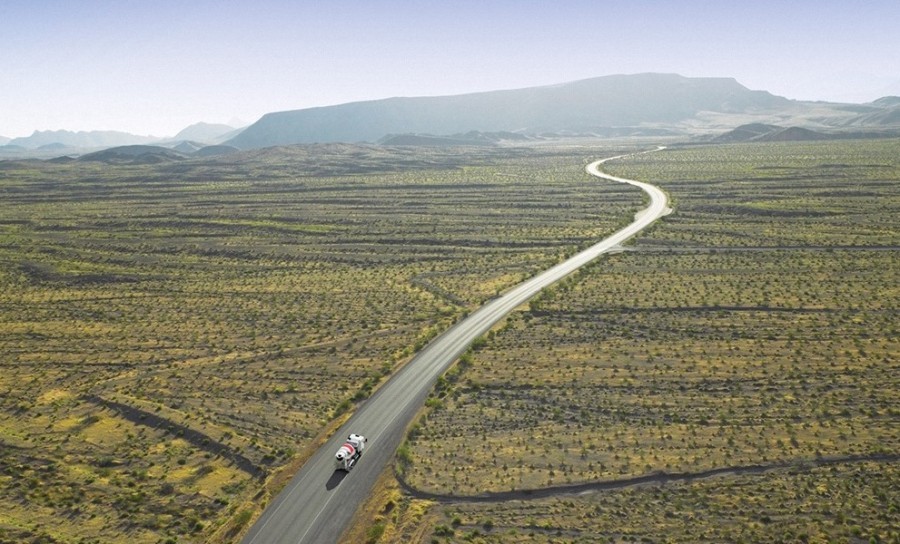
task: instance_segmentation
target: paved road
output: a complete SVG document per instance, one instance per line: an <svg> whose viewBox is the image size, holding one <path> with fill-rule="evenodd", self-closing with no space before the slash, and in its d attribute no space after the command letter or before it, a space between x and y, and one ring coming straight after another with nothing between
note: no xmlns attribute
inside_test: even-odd
<svg viewBox="0 0 900 544"><path fill-rule="evenodd" d="M654 185L603 174L598 167L604 162L623 157L624 155L593 162L585 170L594 176L638 186L651 197L651 205L638 213L633 223L579 254L527 281L500 297L494 299L435 339L363 404L330 440L316 452L268 507L244 539L244 544L295 543L335 543L348 525L358 507L368 496L376 480L396 451L405 435L405 430L425 401L435 381L472 343L506 315L545 288L628 239L667 212L667 197ZM369 438L365 454L351 473L334 472L333 456L350 432L362 434Z"/></svg>

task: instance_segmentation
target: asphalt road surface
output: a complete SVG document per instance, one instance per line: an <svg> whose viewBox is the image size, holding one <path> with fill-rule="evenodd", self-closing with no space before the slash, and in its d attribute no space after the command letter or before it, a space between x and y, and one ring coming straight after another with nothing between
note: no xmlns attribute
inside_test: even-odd
<svg viewBox="0 0 900 544"><path fill-rule="evenodd" d="M336 543L350 522L357 509L367 498L378 477L391 460L402 441L407 427L424 403L436 380L473 342L514 309L527 301L544 288L558 281L633 236L667 212L667 198L661 190L649 184L600 173L599 166L604 162L623 157L623 155L594 162L586 167L587 172L597 177L638 186L650 196L651 204L636 215L634 222L602 241L494 299L436 338L371 397L360 405L353 416L316 452L267 508L242 541L246 544L313 544ZM334 471L334 455L349 433L361 434L369 438L365 453L351 472Z"/></svg>

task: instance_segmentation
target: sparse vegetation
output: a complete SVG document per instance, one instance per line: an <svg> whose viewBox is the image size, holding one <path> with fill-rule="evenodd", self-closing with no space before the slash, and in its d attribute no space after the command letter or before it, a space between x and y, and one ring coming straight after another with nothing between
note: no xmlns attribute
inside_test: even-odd
<svg viewBox="0 0 900 544"><path fill-rule="evenodd" d="M606 258L547 292L512 318L476 352L451 389L439 389L420 430L409 440L410 459L401 475L411 487L454 505L436 508L438 517L459 511L462 522L454 532L432 531L437 542L513 542L850 540L896 541L898 534L884 510L898 510L897 455L900 451L895 398L898 389L898 222L900 211L900 140L873 142L784 143L674 149L609 164L610 173L657 183L672 194L677 211L637 239L632 250ZM801 464L752 476L730 477L527 503L468 504L465 499L491 492L521 492L587 482L625 480L658 472L689 474L727 466ZM848 456L855 462L803 469L802 462ZM490 536L485 536L482 518L494 520ZM861 460L891 453L881 464Z"/></svg>
<svg viewBox="0 0 900 544"><path fill-rule="evenodd" d="M266 477L301 458L333 420L369 394L418 347L479 303L560 259L561 255L596 239L640 205L639 194L583 175L584 150L430 150L345 146L314 146L268 150L220 158L151 165L20 162L0 162L0 445L0 540L67 539L129 540L133 542L234 540L275 490L262 490Z"/></svg>
<svg viewBox="0 0 900 544"><path fill-rule="evenodd" d="M325 145L270 150L218 159L155 166L0 162L0 541L227 541L236 539L274 492L263 480L298 461L336 418L364 398L426 341L478 304L627 222L642 199L629 187L592 180L581 171L587 161L622 149L417 150ZM674 149L608 165L611 173L659 183L672 195L677 212L634 241L631 251L608 257L549 291L488 335L440 383L400 457L408 484L443 497L441 504L392 492L359 537L379 542L448 542L896 540L897 462L859 459L897 453L897 292L898 140L764 144ZM525 502L467 503L468 495L726 467L788 463L792 468ZM844 456L858 460L819 466L805 462Z"/></svg>
<svg viewBox="0 0 900 544"><path fill-rule="evenodd" d="M444 511L426 542L558 543L643 542L896 542L898 538L896 523L898 468L896 464L862 464L774 472L758 475L725 477L667 486L646 486L574 496L493 504L462 503L433 508ZM453 531L446 530L449 516L460 520ZM494 522L489 532L482 521L487 516ZM476 538L466 539L476 531L481 534Z"/></svg>

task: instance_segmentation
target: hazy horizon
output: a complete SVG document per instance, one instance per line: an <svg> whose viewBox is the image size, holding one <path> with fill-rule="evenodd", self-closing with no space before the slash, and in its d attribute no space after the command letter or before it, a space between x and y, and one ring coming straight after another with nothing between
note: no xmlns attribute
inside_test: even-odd
<svg viewBox="0 0 900 544"><path fill-rule="evenodd" d="M175 2L38 1L0 4L0 26L5 37L0 61L6 81L0 88L0 135L11 138L31 135L36 130L114 130L143 135L172 136L192 123L252 123L264 113L399 96L433 96L547 85L613 74L660 72L695 77L733 77L745 87L795 99L864 103L900 91L900 41L893 27L900 18L900 4L882 0L861 7L836 1L760 2L744 5L707 1L621 3L581 0L547 3L527 0L461 1L436 5L406 1L312 3L281 0L229 5L205 0L188 4Z"/></svg>

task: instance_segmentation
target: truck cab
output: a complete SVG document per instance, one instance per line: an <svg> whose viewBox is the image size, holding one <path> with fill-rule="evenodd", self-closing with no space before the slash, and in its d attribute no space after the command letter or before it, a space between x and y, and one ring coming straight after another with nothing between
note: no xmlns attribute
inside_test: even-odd
<svg viewBox="0 0 900 544"><path fill-rule="evenodd" d="M355 465L361 456L365 448L367 442L367 438L358 434L350 434L342 446L340 447L335 456L335 462L336 470L343 470L349 472Z"/></svg>

